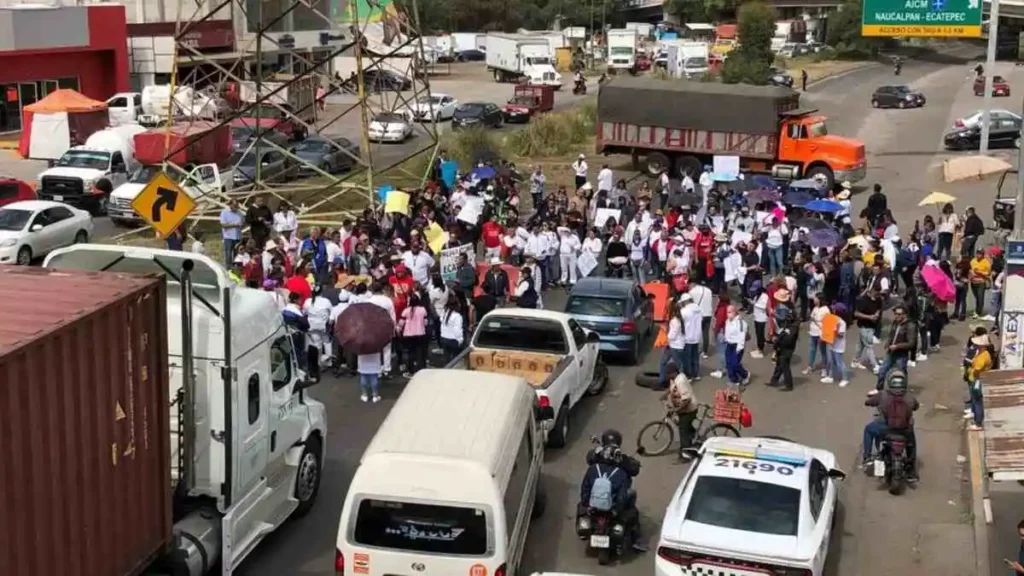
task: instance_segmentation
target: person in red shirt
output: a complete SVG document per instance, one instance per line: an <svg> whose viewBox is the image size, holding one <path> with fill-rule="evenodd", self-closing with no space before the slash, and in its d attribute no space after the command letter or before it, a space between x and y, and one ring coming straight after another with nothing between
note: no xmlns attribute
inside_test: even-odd
<svg viewBox="0 0 1024 576"><path fill-rule="evenodd" d="M504 229L501 225L497 223L495 218L491 218L481 226L481 234L483 243L485 250L485 260L489 261L494 258L501 258L502 241Z"/></svg>
<svg viewBox="0 0 1024 576"><path fill-rule="evenodd" d="M312 298L312 287L307 279L308 275L308 268L304 261L295 266L294 273L284 282L284 288L290 292L299 296L297 304L301 309L307 299Z"/></svg>
<svg viewBox="0 0 1024 576"><path fill-rule="evenodd" d="M715 236L708 225L702 224L699 228L698 235L694 243L697 263L696 270L700 277L705 280L709 279L714 275L713 258L713 254L715 247Z"/></svg>
<svg viewBox="0 0 1024 576"><path fill-rule="evenodd" d="M726 321L728 318L727 314L730 303L730 298L727 290L722 290L719 294L713 316L712 337L716 344L717 351L716 355L720 362L720 368L711 372L710 375L715 378L721 378L725 375L726 360L725 362L724 330Z"/></svg>
<svg viewBox="0 0 1024 576"><path fill-rule="evenodd" d="M395 309L396 317L400 317L408 303L409 299L415 288L415 282L409 274L408 269L404 264L398 264L394 269L394 274L389 277L388 282L392 289L392 297Z"/></svg>

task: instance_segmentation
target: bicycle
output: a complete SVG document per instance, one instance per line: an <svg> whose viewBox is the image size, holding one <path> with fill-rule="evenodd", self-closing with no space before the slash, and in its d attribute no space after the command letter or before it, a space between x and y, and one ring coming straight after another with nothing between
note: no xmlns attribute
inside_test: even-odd
<svg viewBox="0 0 1024 576"><path fill-rule="evenodd" d="M668 451L675 439L678 428L677 420L674 414L670 411L661 419L650 422L643 427L638 434L637 439L638 453L643 455L656 456L664 454ZM692 424L695 431L692 440L694 448L699 447L708 437L740 437L740 432L734 425L713 421L713 407L706 404L698 404L698 414ZM647 439L654 448L650 450L645 444L645 434Z"/></svg>

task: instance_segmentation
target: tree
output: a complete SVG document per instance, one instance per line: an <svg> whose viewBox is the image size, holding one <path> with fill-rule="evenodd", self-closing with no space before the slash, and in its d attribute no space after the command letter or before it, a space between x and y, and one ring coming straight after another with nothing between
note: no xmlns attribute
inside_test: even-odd
<svg viewBox="0 0 1024 576"><path fill-rule="evenodd" d="M864 57L875 56L884 43L884 40L877 38L865 38L861 34L863 4L861 0L844 0L835 15L829 19L829 24L826 39L826 43L834 48L839 55L847 57Z"/></svg>
<svg viewBox="0 0 1024 576"><path fill-rule="evenodd" d="M708 14L706 1L702 0L669 0L665 5L665 9L668 13L678 17L680 22L689 23L709 22L711 19Z"/></svg>
<svg viewBox="0 0 1024 576"><path fill-rule="evenodd" d="M775 33L775 13L771 7L760 1L745 3L739 10L737 31L739 46L731 52L724 62L722 70L722 78L724 83L746 83L758 85L765 85L770 77L769 70L774 61L775 56L771 49L771 40Z"/></svg>

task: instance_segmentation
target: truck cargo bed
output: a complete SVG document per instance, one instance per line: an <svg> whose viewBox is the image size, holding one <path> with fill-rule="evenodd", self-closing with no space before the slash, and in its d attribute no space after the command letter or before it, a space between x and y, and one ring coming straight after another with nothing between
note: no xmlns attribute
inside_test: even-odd
<svg viewBox="0 0 1024 576"><path fill-rule="evenodd" d="M520 376L526 380L535 388L545 388L561 370L561 365L565 357L561 355L522 351L480 348L470 348L454 360L447 368L459 368L474 371Z"/></svg>
<svg viewBox="0 0 1024 576"><path fill-rule="evenodd" d="M606 147L621 147L651 150L657 149L675 152L686 152L696 154L709 154L734 155L743 157L770 160L777 156L778 138L773 134L762 134L669 128L612 122L598 122L596 144L598 153L603 153Z"/></svg>
<svg viewBox="0 0 1024 576"><path fill-rule="evenodd" d="M168 416L168 387L165 285L163 278L109 273L72 272L0 266L0 410L0 575L9 576L71 575L80 576L132 576L142 571L170 540L172 524Z"/></svg>

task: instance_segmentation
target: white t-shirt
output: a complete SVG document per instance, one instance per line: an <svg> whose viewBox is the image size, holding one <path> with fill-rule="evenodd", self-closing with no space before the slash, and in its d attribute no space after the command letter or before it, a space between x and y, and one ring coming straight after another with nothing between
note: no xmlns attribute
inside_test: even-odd
<svg viewBox="0 0 1024 576"><path fill-rule="evenodd" d="M768 297L766 292L762 292L755 301L753 307L753 318L756 323L764 323L768 321L768 316L767 311L769 302Z"/></svg>
<svg viewBox="0 0 1024 576"><path fill-rule="evenodd" d="M669 323L669 327L667 336L669 348L679 350L683 349L685 345L685 340L682 320L677 317L673 317Z"/></svg>
<svg viewBox="0 0 1024 576"><path fill-rule="evenodd" d="M774 227L768 230L765 244L770 248L781 248L784 242L781 230Z"/></svg>
<svg viewBox="0 0 1024 576"><path fill-rule="evenodd" d="M944 215L940 215L937 225L937 233L947 233L951 234L955 232L955 230L959 223L959 217L954 213L947 217Z"/></svg>
<svg viewBox="0 0 1024 576"><path fill-rule="evenodd" d="M586 162L582 160L578 160L572 164L574 172L577 177L586 177L588 170L588 166Z"/></svg>
<svg viewBox="0 0 1024 576"><path fill-rule="evenodd" d="M845 352L846 342L846 334L847 326L844 320L840 318L837 325L837 334L831 346L834 351L838 353L842 353Z"/></svg>
<svg viewBox="0 0 1024 576"><path fill-rule="evenodd" d="M711 290L705 286L696 284L690 288L689 293L693 301L700 309L702 317L706 318L714 316L714 309L713 294Z"/></svg>
<svg viewBox="0 0 1024 576"><path fill-rule="evenodd" d="M463 340L464 333L463 318L461 314L454 312L443 311L440 315L441 320L440 333L440 337L453 340L461 344Z"/></svg>
<svg viewBox="0 0 1024 576"><path fill-rule="evenodd" d="M702 317L700 309L696 304L691 303L684 306L681 312L683 322L684 342L691 345L700 343L701 337L701 323Z"/></svg>
<svg viewBox="0 0 1024 576"><path fill-rule="evenodd" d="M357 372L360 374L378 374L382 371L381 353L366 354L357 356Z"/></svg>
<svg viewBox="0 0 1024 576"><path fill-rule="evenodd" d="M821 332L822 322L824 318L829 312L829 308L825 306L819 306L814 308L813 308L810 315L809 330L808 335L814 337L821 337Z"/></svg>
<svg viewBox="0 0 1024 576"><path fill-rule="evenodd" d="M598 190L611 191L613 184L613 171L609 168L602 168L598 174Z"/></svg>

